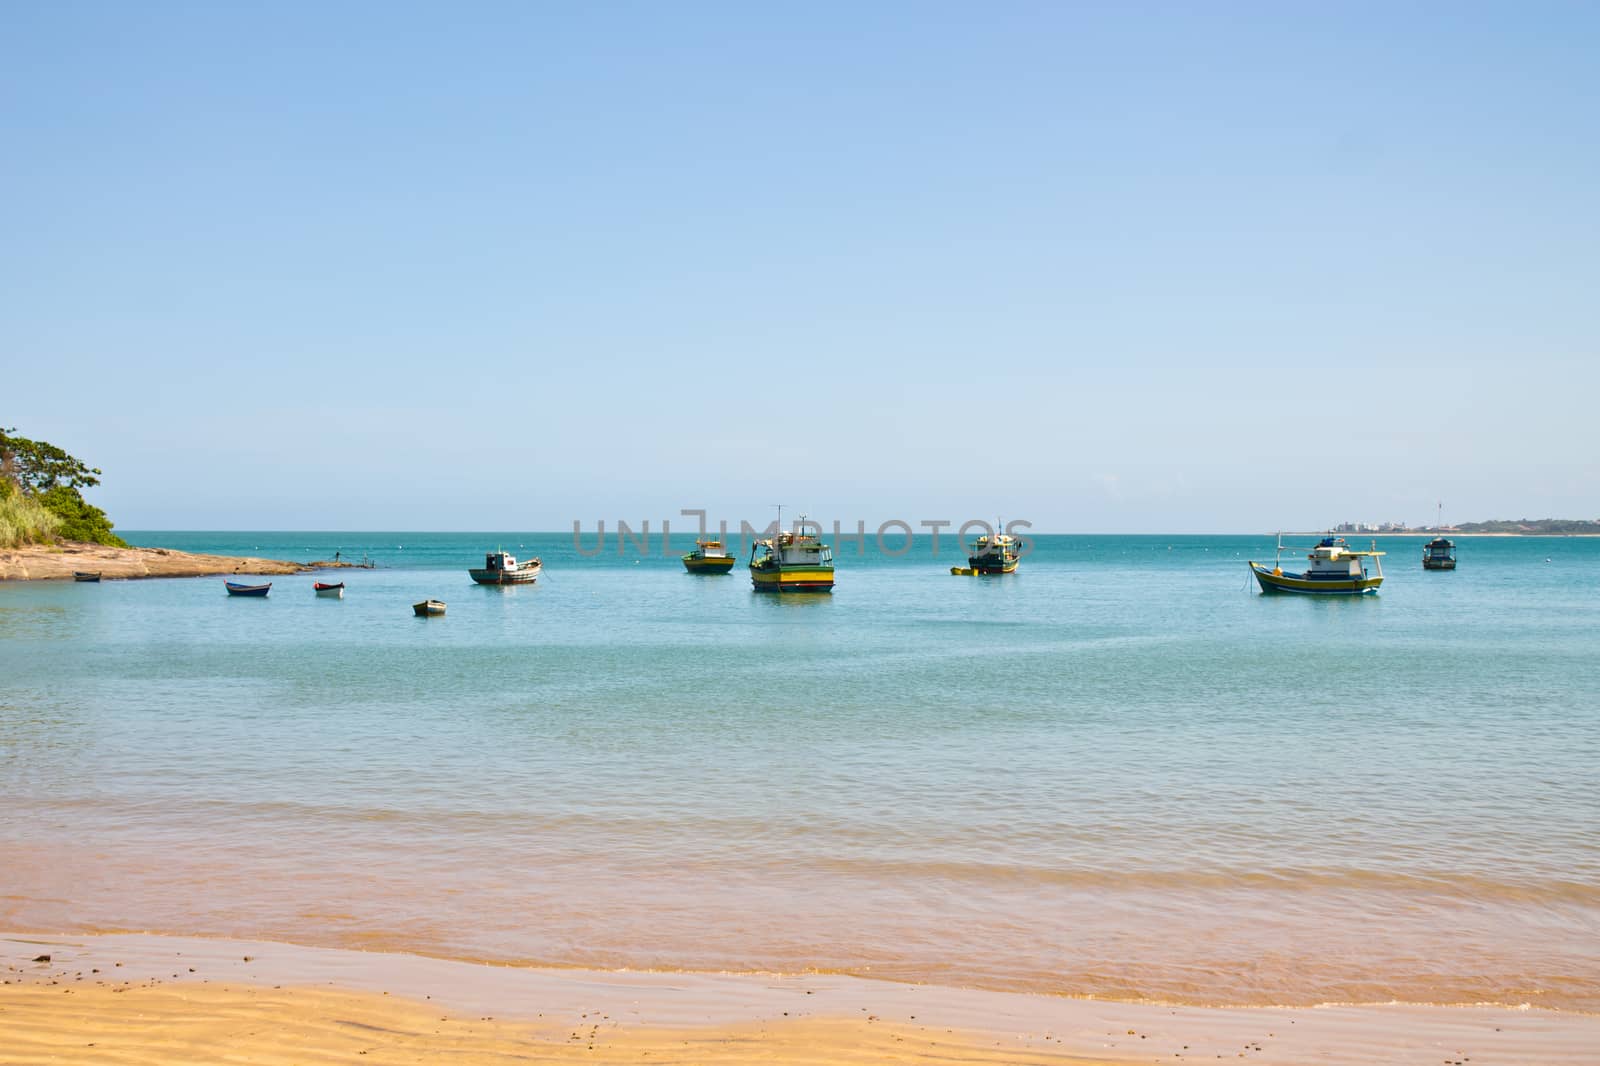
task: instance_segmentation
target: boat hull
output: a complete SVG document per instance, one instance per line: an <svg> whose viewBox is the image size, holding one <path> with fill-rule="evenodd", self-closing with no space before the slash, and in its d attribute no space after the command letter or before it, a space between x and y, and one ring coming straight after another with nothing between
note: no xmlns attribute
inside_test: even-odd
<svg viewBox="0 0 1600 1066"><path fill-rule="evenodd" d="M987 557L969 557L969 568L978 575L1010 574L1016 571L1020 560L1015 558L1007 560Z"/></svg>
<svg viewBox="0 0 1600 1066"><path fill-rule="evenodd" d="M1275 573L1273 569L1250 561L1250 568L1263 592L1309 595L1363 595L1376 593L1383 580L1382 575L1357 578L1325 578L1309 579L1299 574Z"/></svg>
<svg viewBox="0 0 1600 1066"><path fill-rule="evenodd" d="M344 590L344 584L338 584L336 585L323 586L317 585L314 590L317 597L336 598L343 599Z"/></svg>
<svg viewBox="0 0 1600 1066"><path fill-rule="evenodd" d="M419 617L430 617L441 616L445 614L446 606L443 602L429 600L413 605L414 614Z"/></svg>
<svg viewBox="0 0 1600 1066"><path fill-rule="evenodd" d="M736 559L732 556L720 557L696 557L692 555L684 555L682 559L683 564L688 572L702 574L729 574L736 563Z"/></svg>
<svg viewBox="0 0 1600 1066"><path fill-rule="evenodd" d="M1424 570L1443 571L1456 569L1456 561L1452 559L1446 560L1435 560L1425 559L1422 564Z"/></svg>
<svg viewBox="0 0 1600 1066"><path fill-rule="evenodd" d="M270 591L271 583L260 585L244 585L231 582L225 582L227 593L232 596L249 597L266 597Z"/></svg>
<svg viewBox="0 0 1600 1066"><path fill-rule="evenodd" d="M830 593L834 586L834 572L832 567L812 566L759 568L752 566L750 570L754 590L760 592L787 593Z"/></svg>
<svg viewBox="0 0 1600 1066"><path fill-rule="evenodd" d="M84 583L98 583L101 579L101 572L78 572L74 571L73 578L75 582Z"/></svg>
<svg viewBox="0 0 1600 1066"><path fill-rule="evenodd" d="M521 568L514 572L510 571L481 569L468 569L469 576L479 585L515 585L535 583L541 572L542 566L536 566Z"/></svg>

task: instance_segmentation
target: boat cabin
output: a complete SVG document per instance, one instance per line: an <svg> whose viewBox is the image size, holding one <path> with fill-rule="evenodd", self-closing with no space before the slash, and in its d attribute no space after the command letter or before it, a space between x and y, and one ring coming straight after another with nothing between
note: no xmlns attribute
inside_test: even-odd
<svg viewBox="0 0 1600 1066"><path fill-rule="evenodd" d="M794 531L783 531L773 539L756 541L753 546L753 558L752 565L760 567L767 566L788 567L807 566L831 566L833 562L832 546L821 543L817 535L800 531L802 525L798 524Z"/></svg>
<svg viewBox="0 0 1600 1066"><path fill-rule="evenodd" d="M1351 550L1343 538L1326 537L1307 555L1310 565L1303 577L1310 580L1325 579L1346 580L1366 576L1363 560L1374 553Z"/></svg>
<svg viewBox="0 0 1600 1066"><path fill-rule="evenodd" d="M516 572L518 568L517 560L510 554L503 551L487 552L484 569L491 571Z"/></svg>

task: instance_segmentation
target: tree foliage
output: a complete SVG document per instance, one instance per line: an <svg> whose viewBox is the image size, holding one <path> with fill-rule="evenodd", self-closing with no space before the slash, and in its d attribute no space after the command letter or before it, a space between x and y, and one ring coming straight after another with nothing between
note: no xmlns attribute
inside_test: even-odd
<svg viewBox="0 0 1600 1066"><path fill-rule="evenodd" d="M102 510L83 499L79 489L100 484L101 469L93 468L55 445L18 436L14 428L0 428L0 501L7 501L6 513L8 538L20 544L55 537L125 547L126 543L112 532L113 524ZM40 509L52 518L38 519ZM24 515L34 517L24 522Z"/></svg>
<svg viewBox="0 0 1600 1066"><path fill-rule="evenodd" d="M98 485L102 470L91 467L53 444L17 436L14 428L0 428L0 472L26 491L38 494L62 485L75 489Z"/></svg>
<svg viewBox="0 0 1600 1066"><path fill-rule="evenodd" d="M103 510L88 503L73 486L62 484L54 487L36 497L42 506L62 520L57 535L68 540L127 547L127 543L113 533L113 524Z"/></svg>

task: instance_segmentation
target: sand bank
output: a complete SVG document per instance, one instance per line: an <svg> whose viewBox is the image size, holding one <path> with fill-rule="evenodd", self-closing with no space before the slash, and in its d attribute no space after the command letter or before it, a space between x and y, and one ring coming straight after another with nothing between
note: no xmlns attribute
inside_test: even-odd
<svg viewBox="0 0 1600 1066"><path fill-rule="evenodd" d="M153 1063L240 1060L281 1063L428 1061L642 1063L923 1063L927 1064L1166 1063L1220 1059L1283 1064L1574 1064L1591 1061L1600 1041L1600 1016L1504 1008L1397 1005L1303 1008L1212 1008L1092 1001L880 982L832 975L746 975L616 972L498 967L417 957L243 941L134 935L70 936L7 934L0 940L0 1026L7 1063L108 1061Z"/></svg>
<svg viewBox="0 0 1600 1066"><path fill-rule="evenodd" d="M341 564L324 563L306 564L250 557L231 557L189 553L161 548L119 548L87 543L63 542L55 545L37 545L0 551L0 580L59 579L71 580L75 571L99 571L105 579L160 577L182 577L240 573L258 575L292 574Z"/></svg>

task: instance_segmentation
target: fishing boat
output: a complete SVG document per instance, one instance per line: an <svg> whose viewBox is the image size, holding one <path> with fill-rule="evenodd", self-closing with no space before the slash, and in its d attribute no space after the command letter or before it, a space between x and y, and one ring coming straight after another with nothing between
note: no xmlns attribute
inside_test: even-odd
<svg viewBox="0 0 1600 1066"><path fill-rule="evenodd" d="M808 531L806 517L802 515L791 531L781 531L775 538L754 541L749 566L754 590L761 592L788 593L830 593L834 585L833 555L831 546L822 544L818 536Z"/></svg>
<svg viewBox="0 0 1600 1066"><path fill-rule="evenodd" d="M334 583L327 583L317 582L313 584L316 596L342 599L345 587L344 582Z"/></svg>
<svg viewBox="0 0 1600 1066"><path fill-rule="evenodd" d="M1422 566L1424 570L1452 570L1456 569L1455 548L1453 541L1443 537L1438 537L1424 544L1422 555Z"/></svg>
<svg viewBox="0 0 1600 1066"><path fill-rule="evenodd" d="M1014 573L1017 569L1024 546L1022 540L1003 533L996 533L979 537L975 543L966 568L952 567L952 574L978 575Z"/></svg>
<svg viewBox="0 0 1600 1066"><path fill-rule="evenodd" d="M736 564L736 559L719 539L701 539L696 541L696 548L681 557L686 570L691 573L706 574L728 574Z"/></svg>
<svg viewBox="0 0 1600 1066"><path fill-rule="evenodd" d="M416 616L421 617L441 616L445 614L446 604L441 601L430 599L412 605Z"/></svg>
<svg viewBox="0 0 1600 1066"><path fill-rule="evenodd" d="M535 558L521 563L512 555L503 551L486 552L484 568L469 569L468 573L476 583L486 585L533 584L541 574L541 559Z"/></svg>
<svg viewBox="0 0 1600 1066"><path fill-rule="evenodd" d="M101 579L101 571L95 571L91 572L73 571L73 578L75 582L90 583L98 583Z"/></svg>
<svg viewBox="0 0 1600 1066"><path fill-rule="evenodd" d="M266 597L271 587L271 583L256 585L250 585L228 581L225 581L226 591L230 596L257 597Z"/></svg>
<svg viewBox="0 0 1600 1066"><path fill-rule="evenodd" d="M1343 538L1331 536L1322 538L1308 553L1308 569L1298 574L1286 573L1280 564L1284 547L1281 534L1278 541L1278 556L1272 567L1252 561L1248 564L1263 592L1279 592L1320 595L1359 595L1376 593L1383 580L1380 557L1386 553L1374 549L1365 551L1351 549ZM1369 573L1367 560L1372 560L1373 568Z"/></svg>

